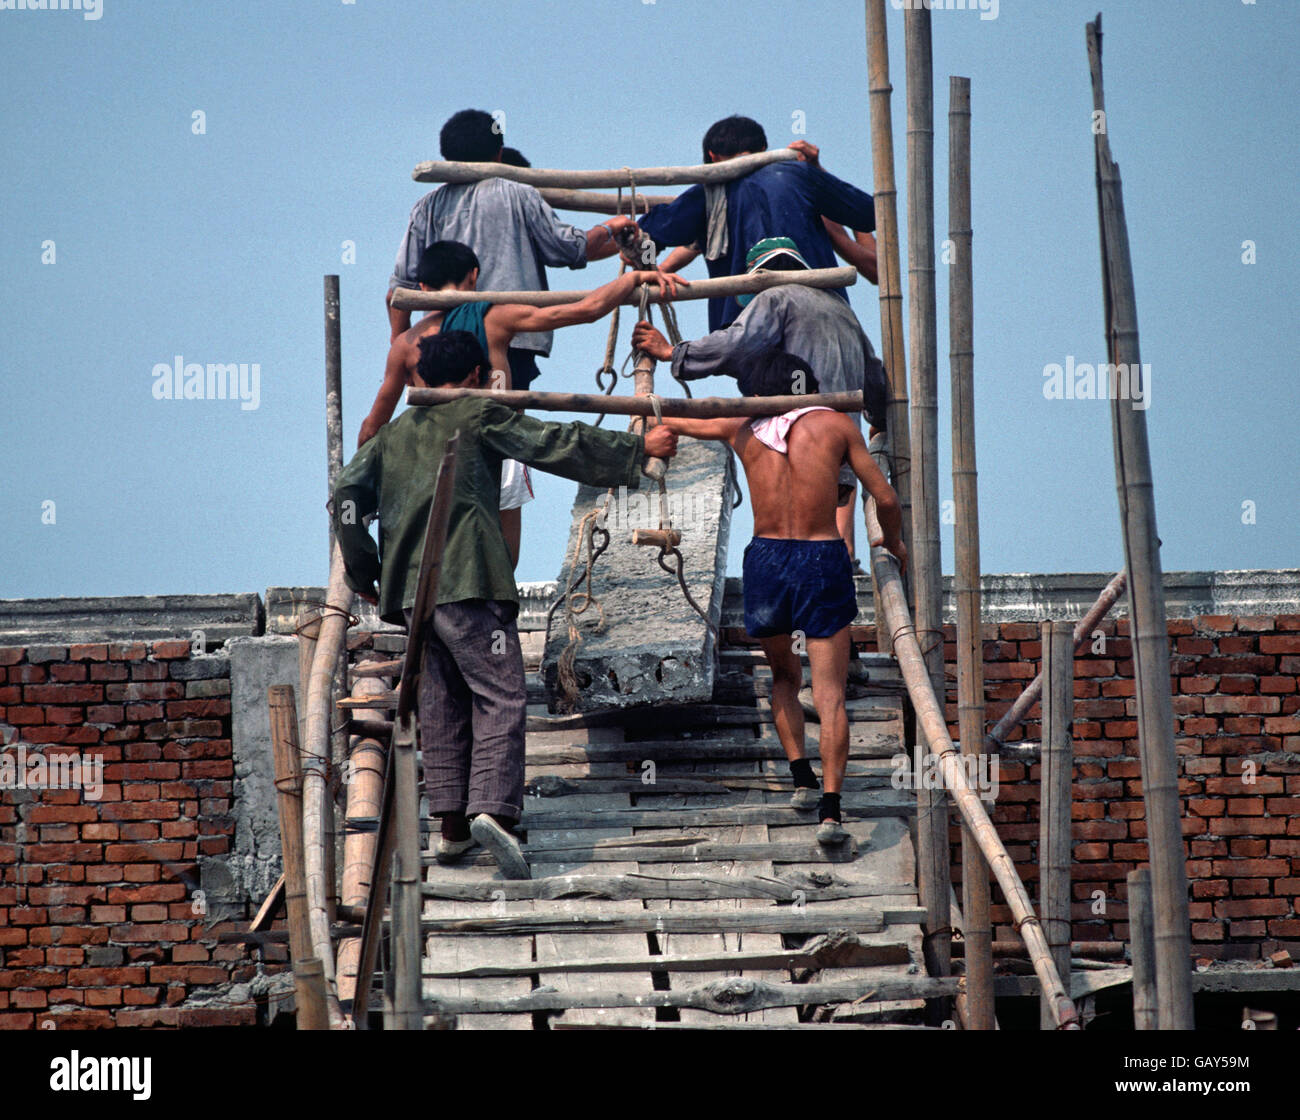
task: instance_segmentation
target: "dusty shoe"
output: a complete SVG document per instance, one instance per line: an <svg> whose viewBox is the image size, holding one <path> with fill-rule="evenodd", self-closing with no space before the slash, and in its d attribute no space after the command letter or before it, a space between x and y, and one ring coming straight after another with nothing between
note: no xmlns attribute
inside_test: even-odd
<svg viewBox="0 0 1300 1120"><path fill-rule="evenodd" d="M819 788L807 788L801 787L794 790L791 800L791 806L798 810L811 810L816 808L819 802L821 792Z"/></svg>
<svg viewBox="0 0 1300 1120"><path fill-rule="evenodd" d="M475 817L470 826L472 835L493 857L505 879L526 880L531 878L529 865L516 838L488 815L482 814Z"/></svg>
<svg viewBox="0 0 1300 1120"><path fill-rule="evenodd" d="M455 863L460 857L478 842L472 837L461 841L450 840L439 836L434 849L434 855L437 862L444 865Z"/></svg>
<svg viewBox="0 0 1300 1120"><path fill-rule="evenodd" d="M870 676L866 663L859 659L854 659L850 658L848 665L847 681L851 684L865 684L869 682Z"/></svg>
<svg viewBox="0 0 1300 1120"><path fill-rule="evenodd" d="M842 844L849 839L849 834L840 822L832 820L826 820L820 825L816 833L816 841L823 846L834 846Z"/></svg>

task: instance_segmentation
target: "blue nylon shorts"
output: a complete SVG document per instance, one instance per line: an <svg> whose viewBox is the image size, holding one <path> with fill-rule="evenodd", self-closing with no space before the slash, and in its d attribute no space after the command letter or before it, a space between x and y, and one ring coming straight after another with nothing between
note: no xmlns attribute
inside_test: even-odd
<svg viewBox="0 0 1300 1120"><path fill-rule="evenodd" d="M853 621L857 614L856 591L848 548L843 540L806 540L754 537L744 551L743 564L744 619L747 632L757 638L789 634L797 630L811 638L828 638Z"/></svg>

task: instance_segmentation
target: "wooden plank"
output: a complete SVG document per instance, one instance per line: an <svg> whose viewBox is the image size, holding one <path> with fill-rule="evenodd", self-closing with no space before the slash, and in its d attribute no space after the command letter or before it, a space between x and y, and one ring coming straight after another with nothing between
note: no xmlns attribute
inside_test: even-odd
<svg viewBox="0 0 1300 1120"><path fill-rule="evenodd" d="M571 829L624 827L649 828L663 827L706 828L752 824L794 824L809 821L808 812L795 809L788 805L727 805L711 808L676 810L650 809L630 809L598 811L585 814L564 805L554 809L529 811L524 819L526 828ZM890 791L870 792L844 796L842 804L845 819L869 819L884 816L906 818L914 813L914 803Z"/></svg>
<svg viewBox="0 0 1300 1120"><path fill-rule="evenodd" d="M870 883L815 886L804 880L737 874L713 875L706 866L691 865L692 869L706 872L701 876L654 875L643 872L620 874L555 875L524 881L507 881L496 879L449 882L431 878L424 886L425 897L471 901L583 898L615 900L638 899L758 899L788 902L799 896L802 901L831 901L903 894L912 889L911 883Z"/></svg>
<svg viewBox="0 0 1300 1120"><path fill-rule="evenodd" d="M541 746L529 749L526 760L529 765L541 765L592 762L642 762L649 759L659 765L673 762L770 760L783 761L785 757L777 738L767 736L747 741L724 740L656 741L621 744L573 744ZM850 723L850 760L892 758L898 751L897 738L876 730L869 730L857 735L854 724Z"/></svg>
<svg viewBox="0 0 1300 1120"><path fill-rule="evenodd" d="M874 979L822 984L765 984L742 978L729 978L701 988L684 991L603 990L588 994L539 989L522 998L494 1000L444 1000L442 1010L453 1014L510 1012L590 1008L698 1008L719 1014L738 1015L766 1008L859 1001L934 998L956 994L959 979L919 977Z"/></svg>
<svg viewBox="0 0 1300 1120"><path fill-rule="evenodd" d="M533 865L571 864L578 860L603 863L635 860L640 863L688 862L713 861L724 859L751 860L768 860L775 863L810 864L830 863L849 864L858 857L858 847L853 841L836 849L828 849L816 844L780 843L731 845L701 843L688 845L624 842L613 840L617 847L602 847L603 841L586 844L571 842L566 847L550 846L542 848L524 845L524 853ZM492 867L496 864L485 854L470 852L462 860L460 865L471 867Z"/></svg>
<svg viewBox="0 0 1300 1120"><path fill-rule="evenodd" d="M686 913L668 910L612 911L613 903L597 909L560 901L553 907L517 916L491 915L425 920L422 924L427 932L452 933L558 933L603 930L619 932L696 932L715 929L748 932L821 933L842 928L856 932L880 932L886 925L917 924L922 917L916 906L831 908L829 904L810 904L801 911L786 907L728 912Z"/></svg>

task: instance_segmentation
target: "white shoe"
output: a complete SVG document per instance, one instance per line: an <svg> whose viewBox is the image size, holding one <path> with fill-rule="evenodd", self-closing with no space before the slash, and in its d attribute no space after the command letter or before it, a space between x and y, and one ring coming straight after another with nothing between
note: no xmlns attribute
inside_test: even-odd
<svg viewBox="0 0 1300 1120"><path fill-rule="evenodd" d="M811 810L816 808L819 802L821 792L820 788L811 788L801 787L795 789L792 795L791 806L798 810Z"/></svg>
<svg viewBox="0 0 1300 1120"><path fill-rule="evenodd" d="M816 841L824 846L833 846L842 844L849 838L849 834L840 822L830 820L822 822L816 833Z"/></svg>
<svg viewBox="0 0 1300 1120"><path fill-rule="evenodd" d="M439 836L434 852L436 861L444 865L454 863L478 842L472 837L462 841L453 841Z"/></svg>

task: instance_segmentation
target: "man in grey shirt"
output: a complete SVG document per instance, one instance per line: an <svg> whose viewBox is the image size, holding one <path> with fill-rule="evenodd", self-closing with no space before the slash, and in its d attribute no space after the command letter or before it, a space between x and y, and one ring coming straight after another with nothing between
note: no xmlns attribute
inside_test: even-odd
<svg viewBox="0 0 1300 1120"><path fill-rule="evenodd" d="M658 361L671 362L672 376L685 381L713 375L736 376L763 351L776 348L807 362L823 393L861 392L872 433L885 429L887 390L884 368L847 301L830 292L789 283L755 293L731 325L694 340L671 346L659 331L642 321L633 333L633 347L645 351ZM766 238L749 252L749 271L807 268L788 238ZM836 523L853 557L854 553L854 501L857 480L850 467L841 470L841 491Z"/></svg>
<svg viewBox="0 0 1300 1120"><path fill-rule="evenodd" d="M584 268L587 262L611 256L619 249L615 237L620 229L635 225L629 216L616 217L585 232L559 220L535 187L496 177L473 183L447 184L422 197L413 208L389 283L387 301L392 341L411 326L411 313L391 307L391 293L397 286L418 289L417 269L422 252L436 241L449 240L468 245L481 261L480 290L547 291L546 266ZM465 109L448 119L440 134L440 152L445 160L472 162L499 162L505 135L489 112ZM530 332L517 335L509 351L513 388L525 390L538 374L535 357L550 355L552 332Z"/></svg>

